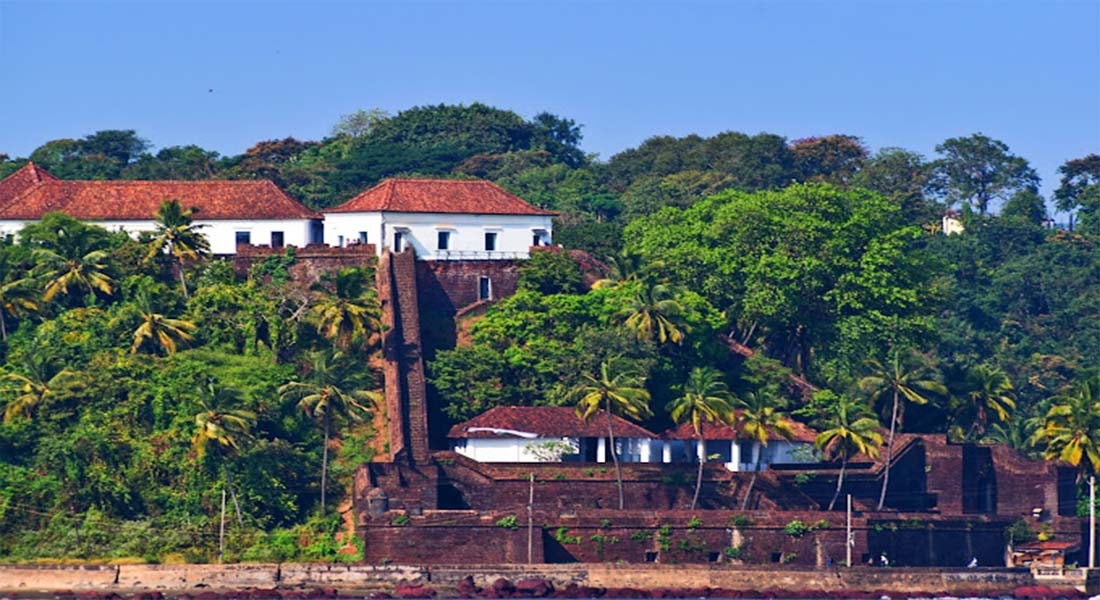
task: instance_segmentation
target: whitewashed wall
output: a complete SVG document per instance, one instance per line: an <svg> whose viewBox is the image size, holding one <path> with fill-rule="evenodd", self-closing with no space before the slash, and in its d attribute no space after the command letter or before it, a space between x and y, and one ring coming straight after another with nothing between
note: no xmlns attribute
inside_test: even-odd
<svg viewBox="0 0 1100 600"><path fill-rule="evenodd" d="M272 232L284 232L284 245L303 247L310 242L311 219L288 219L284 220L195 220L193 224L203 226L198 230L208 239L212 253L224 255L236 253L236 231L249 231L250 243L256 245L270 245L272 240ZM128 220L126 221L93 221L88 223L104 228L109 231L124 231L136 238L142 231L155 231L156 223L152 220ZM16 234L30 221L0 221L0 235Z"/></svg>
<svg viewBox="0 0 1100 600"><path fill-rule="evenodd" d="M360 232L367 232L367 243L375 244L380 253L384 247L393 249L396 232L401 231L406 244L410 244L420 260L494 259L527 258L537 230L541 232L540 245L549 245L552 241L552 220L550 216L528 215L484 215L429 213L326 213L325 218L325 242L331 246L346 245L360 240ZM496 250L488 253L485 248L485 233L497 234ZM440 231L450 232L448 250L438 249L438 235Z"/></svg>
<svg viewBox="0 0 1100 600"><path fill-rule="evenodd" d="M527 447L556 442L562 442L564 438L470 438L464 440L464 445L461 440L455 446L456 452L479 462L543 462L536 453L527 451ZM568 442L572 444L574 448L579 448L579 440L572 438L568 438Z"/></svg>

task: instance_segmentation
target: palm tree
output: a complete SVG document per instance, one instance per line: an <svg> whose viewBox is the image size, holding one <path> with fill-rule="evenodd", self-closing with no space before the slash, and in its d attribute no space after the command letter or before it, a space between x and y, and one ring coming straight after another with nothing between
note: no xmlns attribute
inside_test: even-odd
<svg viewBox="0 0 1100 600"><path fill-rule="evenodd" d="M299 407L308 415L318 420L322 427L324 439L322 462L321 497L321 515L325 513L329 441L334 419L341 418L359 421L370 412L371 406L381 402L381 396L378 392L363 388L364 377L361 369L340 352L318 351L311 353L304 380L289 382L278 388L282 398L297 402Z"/></svg>
<svg viewBox="0 0 1100 600"><path fill-rule="evenodd" d="M75 287L90 295L98 291L106 295L113 294L112 279L106 272L107 251L99 249L93 249L83 252L87 249L75 244L66 249L56 250L48 248L36 248L33 253L39 274L46 282L42 300L49 302L59 295L70 295L70 287Z"/></svg>
<svg viewBox="0 0 1100 600"><path fill-rule="evenodd" d="M239 523L243 524L240 508L232 481L229 465L230 459L240 454L242 441L251 437L251 428L256 424L257 418L255 412L232 407L241 403L240 393L233 388L222 386L212 377L208 377L200 389L198 400L201 409L195 416L196 429L191 441L192 447L200 459L204 457L212 447L222 460L221 469L226 487L230 490Z"/></svg>
<svg viewBox="0 0 1100 600"><path fill-rule="evenodd" d="M686 381L682 388L682 395L670 403L667 408L672 419L678 424L690 421L698 443L703 445L702 432L703 422L717 422L731 424L734 416L732 403L733 399L721 377L721 373L715 369L707 367L696 367L690 372ZM690 510L695 510L700 492L703 473L704 457L699 457L697 479Z"/></svg>
<svg viewBox="0 0 1100 600"><path fill-rule="evenodd" d="M155 312L147 295L140 294L137 302L142 315L142 323L134 332L131 353L137 353L147 342L156 342L156 347L168 354L174 354L180 342L186 343L192 341L192 333L198 328L193 322L171 318Z"/></svg>
<svg viewBox="0 0 1100 600"><path fill-rule="evenodd" d="M1050 460L1062 460L1078 468L1078 482L1087 476L1094 476L1100 472L1100 375L1094 375L1077 383L1068 394L1057 396L1053 399L1053 404L1047 413L1044 426L1036 432L1032 438L1035 442L1045 444L1044 457Z"/></svg>
<svg viewBox="0 0 1100 600"><path fill-rule="evenodd" d="M183 210L177 200L167 200L162 202L157 212L155 236L149 243L149 248L144 261L148 262L155 257L166 252L176 259L179 272L179 277L183 293L185 298L189 296L184 270L186 261L196 261L210 253L208 240L198 230L205 225L193 225L192 220L193 210Z"/></svg>
<svg viewBox="0 0 1100 600"><path fill-rule="evenodd" d="M8 318L17 318L24 315L35 312L39 309L34 292L29 284L29 279L17 276L13 271L7 270L0 284L0 339L7 340L7 326L6 322Z"/></svg>
<svg viewBox="0 0 1100 600"><path fill-rule="evenodd" d="M989 365L981 364L969 370L966 377L966 401L961 411L972 416L972 424L966 436L967 440L975 440L983 434L989 421L989 412L994 413L999 421L1006 422L1011 418L1011 413L1016 407L1012 384L1005 372Z"/></svg>
<svg viewBox="0 0 1100 600"><path fill-rule="evenodd" d="M879 449L883 442L883 438L879 430L879 422L873 417L873 413L867 405L846 396L836 396L835 401L829 405L824 421L826 429L815 438L815 446L824 453L827 460L841 460L841 467L837 481L837 488L826 510L832 511L841 491L847 463L855 455L862 454L875 459L879 454Z"/></svg>
<svg viewBox="0 0 1100 600"><path fill-rule="evenodd" d="M775 434L784 439L789 439L793 434L793 430L788 419L784 413L775 396L769 392L763 390L745 394L745 398L739 402L739 413L737 417L738 438L754 442L754 464L753 473L743 499L741 510L747 508L762 462L763 450Z"/></svg>
<svg viewBox="0 0 1100 600"><path fill-rule="evenodd" d="M9 372L0 379L4 384L4 394L13 396L6 404L4 415L4 424L10 423L19 417L33 418L39 406L44 402L61 394L63 387L73 381L76 373L66 368L59 368L56 362L48 359L45 354L32 346L23 355L23 373Z"/></svg>
<svg viewBox="0 0 1100 600"><path fill-rule="evenodd" d="M638 421L653 416L649 406L650 394L644 387L644 377L634 372L619 368L620 359L612 358L601 362L598 377L586 372L582 374L583 379L569 396L577 398L577 414L586 422L602 408L605 412L610 451L616 472L620 510L624 508L625 501L624 497L621 466L615 448L615 441L612 424L612 415L618 415Z"/></svg>
<svg viewBox="0 0 1100 600"><path fill-rule="evenodd" d="M367 285L364 269L351 268L338 272L334 278L329 278L333 285L333 293L324 293L320 302L314 306L311 311L318 331L324 338L331 340L338 349L345 350L354 342L369 339L371 335L381 330L381 311L376 292ZM324 286L318 286L314 289L324 290Z"/></svg>
<svg viewBox="0 0 1100 600"><path fill-rule="evenodd" d="M606 260L610 270L607 278L601 279L595 282L592 287L596 289L607 287L617 287L621 285L640 280L643 272L647 267L640 252L624 249L616 256L611 256ZM658 261L649 264L650 269L662 263Z"/></svg>
<svg viewBox="0 0 1100 600"><path fill-rule="evenodd" d="M885 398L891 398L889 418L889 432L886 444L887 453L883 480L877 510L882 510L887 492L893 454L893 446L896 430L903 423L905 404L902 400L922 405L928 403L928 398L921 393L946 395L947 390L935 377L927 361L916 357L913 353L908 353L903 357L901 352L896 347L891 353L891 360L885 364L874 358L865 361L871 373L859 380L858 386L869 395L872 405L881 403Z"/></svg>
<svg viewBox="0 0 1100 600"><path fill-rule="evenodd" d="M684 308L676 298L674 290L669 285L646 279L637 282L637 289L631 297L627 306L620 310L617 316L625 326L634 331L639 340L652 340L661 345L668 343L680 344L684 337L684 326L679 323Z"/></svg>

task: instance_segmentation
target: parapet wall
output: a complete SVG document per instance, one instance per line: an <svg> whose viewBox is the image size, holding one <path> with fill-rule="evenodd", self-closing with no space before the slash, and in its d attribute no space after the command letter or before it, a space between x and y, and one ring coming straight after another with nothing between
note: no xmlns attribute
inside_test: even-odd
<svg viewBox="0 0 1100 600"><path fill-rule="evenodd" d="M247 277L251 266L273 256L282 256L293 251L296 261L288 270L296 281L315 282L325 273L351 267L358 267L374 263L377 259L376 247L372 244L365 244L342 247L333 247L323 244L311 244L301 248L291 246L285 247L274 247L240 244L237 248L236 254L232 257L235 275L240 278Z"/></svg>

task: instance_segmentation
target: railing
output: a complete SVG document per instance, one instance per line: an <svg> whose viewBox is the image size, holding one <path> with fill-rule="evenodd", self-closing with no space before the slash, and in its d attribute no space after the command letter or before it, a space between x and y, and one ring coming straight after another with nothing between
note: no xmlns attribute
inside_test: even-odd
<svg viewBox="0 0 1100 600"><path fill-rule="evenodd" d="M525 259L530 257L529 251L487 251L465 250L438 250L428 255L437 260L492 260Z"/></svg>

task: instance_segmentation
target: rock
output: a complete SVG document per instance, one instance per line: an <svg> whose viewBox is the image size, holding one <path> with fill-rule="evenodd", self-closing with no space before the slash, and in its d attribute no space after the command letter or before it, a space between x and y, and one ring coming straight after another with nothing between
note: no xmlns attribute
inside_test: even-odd
<svg viewBox="0 0 1100 600"><path fill-rule="evenodd" d="M427 586L420 584L402 584L394 587L394 593L398 598L407 599L421 599L434 598L436 595L436 590Z"/></svg>
<svg viewBox="0 0 1100 600"><path fill-rule="evenodd" d="M504 578L498 578L492 583L491 588L496 598L507 598L511 596L511 594L515 592L515 586L508 580Z"/></svg>
<svg viewBox="0 0 1100 600"><path fill-rule="evenodd" d="M553 583L548 580L540 578L525 578L516 582L514 586L514 593L525 597L542 598L551 595L554 591Z"/></svg>
<svg viewBox="0 0 1100 600"><path fill-rule="evenodd" d="M476 595L482 590L477 587L471 575L468 575L456 584L456 591L458 595L465 597L471 597Z"/></svg>

